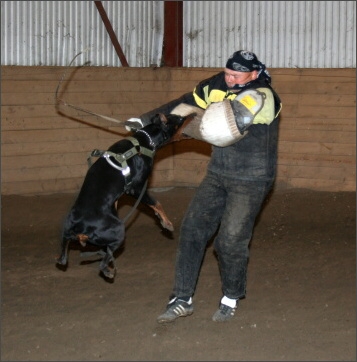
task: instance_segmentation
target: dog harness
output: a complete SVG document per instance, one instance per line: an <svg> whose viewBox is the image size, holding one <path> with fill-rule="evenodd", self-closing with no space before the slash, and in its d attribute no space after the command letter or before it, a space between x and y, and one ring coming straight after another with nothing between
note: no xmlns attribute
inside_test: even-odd
<svg viewBox="0 0 357 362"><path fill-rule="evenodd" d="M125 138L130 141L134 146L124 153L119 154L109 151L103 151L96 149L93 150L87 159L88 164L89 168L92 164L91 157L104 157L107 162L114 168L120 171L124 177L125 181L125 192L130 186L132 181L131 178L130 168L127 163L129 159L137 154L145 155L153 159L156 151L141 146L139 142L136 138L132 137ZM154 146L150 137L150 144ZM112 160L115 159L116 163Z"/></svg>

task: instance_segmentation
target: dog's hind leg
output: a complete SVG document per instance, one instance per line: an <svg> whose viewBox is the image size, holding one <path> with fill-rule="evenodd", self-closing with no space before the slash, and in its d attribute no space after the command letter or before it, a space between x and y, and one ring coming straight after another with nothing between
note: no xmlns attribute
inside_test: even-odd
<svg viewBox="0 0 357 362"><path fill-rule="evenodd" d="M99 268L106 278L110 279L114 279L116 272L115 260L114 259L113 252L110 246L108 246L105 254L100 264ZM110 267L110 264L112 264L112 267Z"/></svg>
<svg viewBox="0 0 357 362"><path fill-rule="evenodd" d="M68 258L68 249L70 241L69 239L63 239L62 242L61 247L62 245L61 251L61 255L57 258L56 259L56 263L64 266L67 264Z"/></svg>
<svg viewBox="0 0 357 362"><path fill-rule="evenodd" d="M105 222L102 223L102 227L101 238L97 240L96 245L101 246L105 254L100 264L99 268L106 278L110 279L114 279L116 272L115 260L114 253L120 246L123 242L125 237L125 227L123 221L114 215L110 215Z"/></svg>

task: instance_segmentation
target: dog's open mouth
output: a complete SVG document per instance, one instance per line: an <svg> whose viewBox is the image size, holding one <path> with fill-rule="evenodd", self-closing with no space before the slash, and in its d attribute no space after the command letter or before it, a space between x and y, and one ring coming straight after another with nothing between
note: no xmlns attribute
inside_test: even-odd
<svg viewBox="0 0 357 362"><path fill-rule="evenodd" d="M196 107L180 109L177 106L171 113L186 117L185 121L172 138L170 142L174 142L179 141L185 139L189 139L194 138L186 133L185 134L185 130L191 127L190 125L192 124L196 124L200 122L202 116L203 110L200 109ZM195 112L191 112L194 110L191 108L195 108Z"/></svg>

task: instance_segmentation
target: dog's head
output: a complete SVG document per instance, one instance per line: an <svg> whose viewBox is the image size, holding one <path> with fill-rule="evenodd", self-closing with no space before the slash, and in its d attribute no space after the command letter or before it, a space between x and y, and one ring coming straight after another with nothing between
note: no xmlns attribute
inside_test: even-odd
<svg viewBox="0 0 357 362"><path fill-rule="evenodd" d="M165 115L161 113L157 113L151 120L151 124L143 128L143 130L148 131L152 139L155 144L155 148L159 148L166 144L186 138L190 138L182 133L182 131L187 125L190 122L194 119L195 113L186 116L182 116L171 114Z"/></svg>

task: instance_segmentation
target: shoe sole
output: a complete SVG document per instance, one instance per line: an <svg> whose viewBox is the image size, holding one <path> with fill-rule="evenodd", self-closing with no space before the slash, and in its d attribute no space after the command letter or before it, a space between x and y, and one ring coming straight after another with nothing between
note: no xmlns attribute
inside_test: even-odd
<svg viewBox="0 0 357 362"><path fill-rule="evenodd" d="M165 319L163 318L159 319L158 317L157 322L160 324L171 323L175 321L177 319L181 317L184 317L189 316L193 314L193 311L191 312L186 313L188 314L176 316L175 318L171 319Z"/></svg>

